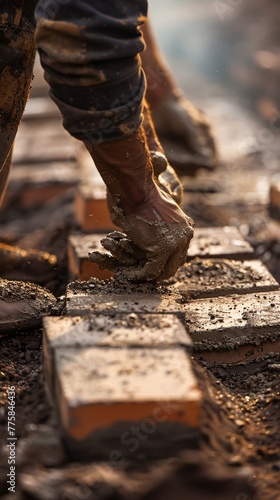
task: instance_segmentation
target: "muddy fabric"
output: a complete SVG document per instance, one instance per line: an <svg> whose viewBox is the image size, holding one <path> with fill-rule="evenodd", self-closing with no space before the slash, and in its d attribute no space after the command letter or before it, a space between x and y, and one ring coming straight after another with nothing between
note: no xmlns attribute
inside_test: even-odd
<svg viewBox="0 0 280 500"><path fill-rule="evenodd" d="M140 66L139 54L145 46L139 28L147 17L147 0L116 0L109 2L101 0L40 0L36 12L37 27L36 38L46 78L51 87L51 95L61 110L65 128L78 139L99 143L120 139L135 132L140 126L142 119L142 103L145 90L145 78Z"/></svg>
<svg viewBox="0 0 280 500"><path fill-rule="evenodd" d="M32 78L32 73L35 54L34 31L35 28L34 17L35 0L1 0L0 5L0 86L1 90L0 99L0 135L1 139L0 160L0 202L3 197L7 181L11 163L11 150L21 117L28 97L30 85Z"/></svg>

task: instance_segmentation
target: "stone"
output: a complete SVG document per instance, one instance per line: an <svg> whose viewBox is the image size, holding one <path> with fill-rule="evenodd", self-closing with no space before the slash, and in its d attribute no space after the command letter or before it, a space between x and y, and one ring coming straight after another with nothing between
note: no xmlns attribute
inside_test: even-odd
<svg viewBox="0 0 280 500"><path fill-rule="evenodd" d="M105 185L100 185L100 183L94 183L92 179L90 182L82 183L78 188L75 200L75 212L76 220L81 229L86 233L93 232L108 232L120 229L112 223L107 205L106 190Z"/></svg>
<svg viewBox="0 0 280 500"><path fill-rule="evenodd" d="M181 292L182 296L191 299L198 299L202 298L224 296L232 294L243 294L257 292L279 290L279 285L260 260L243 261L239 261L223 259L203 259L195 258L181 267L179 269L174 277L175 282L173 286Z"/></svg>
<svg viewBox="0 0 280 500"><path fill-rule="evenodd" d="M195 228L194 237L191 241L188 253L189 258L199 257L204 258L215 258L215 257L241 260L253 258L254 252L251 246L243 237L239 231L234 227L227 226L223 227Z"/></svg>
<svg viewBox="0 0 280 500"><path fill-rule="evenodd" d="M68 270L70 279L73 280L77 279L84 280L94 277L103 280L113 277L113 272L108 270L101 270L97 264L89 261L88 253L92 251L100 251L107 253L101 245L100 241L104 236L104 234L92 234L90 235L86 235L82 237L79 235L70 235L68 241L67 253L68 255Z"/></svg>

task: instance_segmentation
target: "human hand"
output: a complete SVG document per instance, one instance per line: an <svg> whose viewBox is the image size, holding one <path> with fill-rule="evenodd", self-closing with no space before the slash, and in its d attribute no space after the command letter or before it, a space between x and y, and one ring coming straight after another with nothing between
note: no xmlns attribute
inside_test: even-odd
<svg viewBox="0 0 280 500"><path fill-rule="evenodd" d="M185 99L183 95L178 96L172 93L168 98L161 100L152 112L152 116L155 127L157 133L170 163L176 170L182 174L188 174L193 173L191 167L195 170L200 167L210 169L214 169L217 165L217 150L211 127L203 111L197 108L191 103Z"/></svg>
<svg viewBox="0 0 280 500"><path fill-rule="evenodd" d="M121 268L127 279L135 281L143 281L164 280L174 275L180 265L184 265L190 241L193 235L193 221L187 216L182 211L169 195L158 186L154 185L147 198L140 206L135 207L128 213L124 214L123 210L115 204L111 206L114 213L114 219L125 234L117 232L110 234L101 241L105 249L110 251L112 255L107 255L100 252L92 252L89 257L91 261L95 262L102 268L116 270Z"/></svg>

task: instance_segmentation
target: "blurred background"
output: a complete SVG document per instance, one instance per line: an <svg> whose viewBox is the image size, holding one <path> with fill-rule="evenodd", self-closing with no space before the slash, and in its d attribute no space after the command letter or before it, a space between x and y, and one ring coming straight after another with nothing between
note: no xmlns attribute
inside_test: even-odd
<svg viewBox="0 0 280 500"><path fill-rule="evenodd" d="M212 87L216 83L238 93L246 101L248 106L259 114L263 119L270 119L273 115L274 109L279 103L280 63L280 36L278 25L280 6L278 0L269 0L265 2L261 0L186 0L174 0L170 2L166 0L151 0L150 5L150 14L161 45L182 86L189 95L196 99L198 90L198 83L202 85L201 95L207 96L214 91L207 86Z"/></svg>

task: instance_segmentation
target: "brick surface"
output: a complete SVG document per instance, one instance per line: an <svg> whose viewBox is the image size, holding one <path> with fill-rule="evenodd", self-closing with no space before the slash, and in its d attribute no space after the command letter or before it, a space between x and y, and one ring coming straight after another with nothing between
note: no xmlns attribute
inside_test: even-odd
<svg viewBox="0 0 280 500"><path fill-rule="evenodd" d="M180 296L179 292L175 290L171 292L164 292L156 291L152 293L146 292L139 292L135 286L135 291L123 291L112 293L106 293L106 285L99 290L91 289L91 286L85 282L84 286L84 290L75 289L75 283L67 287L66 298L66 311L68 315L72 316L88 314L94 312L104 313L112 311L118 313L128 313L132 312L141 313L178 313L184 311L184 307L180 303Z"/></svg>
<svg viewBox="0 0 280 500"><path fill-rule="evenodd" d="M129 314L97 315L86 317L47 317L43 319L44 329L44 341L46 341L48 353L57 347L75 347L79 348L99 346L116 347L134 346L135 347L158 347L183 346L188 349L192 343L182 323L175 315L159 314L138 314L133 313Z"/></svg>
<svg viewBox="0 0 280 500"><path fill-rule="evenodd" d="M269 272L265 266L259 260L243 261L244 262L222 259L202 259L196 258L183 266L178 270L175 276L176 281L174 287L180 290L183 296L187 298L194 299L223 296L231 294L241 294L266 291L271 291L279 289L279 285Z"/></svg>
<svg viewBox="0 0 280 500"><path fill-rule="evenodd" d="M54 162L49 162L30 165L15 165L12 169L8 185L6 196L4 200L4 207L8 207L16 201L17 205L25 209L33 208L47 202L53 198L61 195L78 184L79 180L79 173L75 162Z"/></svg>
<svg viewBox="0 0 280 500"><path fill-rule="evenodd" d="M237 296L237 295L212 299L204 299L191 302L185 305L186 328L195 344L203 350L224 348L233 349L240 345L254 342L260 344L266 341L278 340L280 336L280 292L269 292L265 293L250 294L243 296Z"/></svg>
<svg viewBox="0 0 280 500"><path fill-rule="evenodd" d="M14 164L19 163L36 163L50 161L58 161L62 162L66 161L76 160L80 147L80 143L68 134L61 125L61 119L46 120L43 118L38 125L37 120L33 121L22 121L16 138L13 157Z"/></svg>
<svg viewBox="0 0 280 500"><path fill-rule="evenodd" d="M217 364L217 365L225 363L228 364L235 364L240 363L257 361L261 359L265 356L269 354L276 353L280 353L280 339L271 342L269 341L259 345L251 344L247 344L239 346L235 349L227 350L222 350L216 349L193 352L193 356L196 360L201 361L206 361L208 364L213 365Z"/></svg>
<svg viewBox="0 0 280 500"><path fill-rule="evenodd" d="M119 229L112 223L107 205L106 194L106 190L105 186L100 186L100 184L95 184L92 182L80 185L75 200L75 209L76 221L84 232L94 232L99 231L104 232L108 232Z"/></svg>
<svg viewBox="0 0 280 500"><path fill-rule="evenodd" d="M55 353L55 373L56 403L62 426L66 435L75 440L80 441L85 440L89 441L95 430L109 426L119 421L137 421L148 418L156 418L159 412L165 414L167 419L184 423L191 427L197 427L199 423L201 400L201 395L192 371L189 357L184 350L179 348L165 349L141 348L124 349L120 348L88 348L84 349L64 348L58 348ZM167 407L167 411L161 409Z"/></svg>
<svg viewBox="0 0 280 500"><path fill-rule="evenodd" d="M226 227L200 228L195 228L194 238L192 239L188 253L189 258L199 257L208 258L216 258L214 257L225 258L243 260L243 259L252 258L254 253L251 245L247 242L245 240L239 231L234 227L224 226Z"/></svg>
<svg viewBox="0 0 280 500"><path fill-rule="evenodd" d="M113 277L113 272L108 270L101 270L97 264L89 261L88 256L88 251L101 251L105 253L104 249L100 243L101 238L103 238L105 234L91 234L82 238L78 235L73 235L69 236L67 249L68 257L68 270L70 279L77 279L86 280L93 277L103 280Z"/></svg>
<svg viewBox="0 0 280 500"><path fill-rule="evenodd" d="M139 347L156 347L161 348L179 346L183 346L186 350L190 350L191 346L191 341L183 325L175 315L130 314L128 315L123 314L114 314L111 316L97 315L88 317L45 317L43 323L43 348L45 371L49 386L53 388L53 376L55 369L53 363L56 348L70 348L83 349L89 347L124 347L128 346Z"/></svg>

